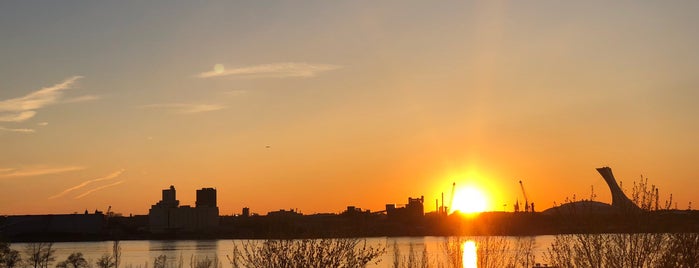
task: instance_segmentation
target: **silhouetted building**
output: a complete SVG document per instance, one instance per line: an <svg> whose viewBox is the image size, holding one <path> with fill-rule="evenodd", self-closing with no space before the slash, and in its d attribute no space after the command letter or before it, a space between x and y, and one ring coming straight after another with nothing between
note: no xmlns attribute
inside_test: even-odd
<svg viewBox="0 0 699 268"><path fill-rule="evenodd" d="M176 192L174 186L170 186L170 188L163 190L162 199L149 210L149 222L150 232L157 233L176 231L194 232L207 231L213 231L213 228L218 227L219 220L218 217L219 211L216 202L216 190L212 188L204 188L197 191L197 207L185 206L178 206L179 202L176 198Z"/></svg>
<svg viewBox="0 0 699 268"><path fill-rule="evenodd" d="M242 216L245 217L249 217L250 215L250 209L248 207L244 207L242 210Z"/></svg>
<svg viewBox="0 0 699 268"><path fill-rule="evenodd" d="M215 207L217 206L216 197L216 190L213 188L203 188L196 191L196 204L195 202L196 207Z"/></svg>
<svg viewBox="0 0 699 268"><path fill-rule="evenodd" d="M421 198L408 198L408 203L405 208L411 216L412 215L419 216L423 216L424 214L424 196L419 197Z"/></svg>
<svg viewBox="0 0 699 268"><path fill-rule="evenodd" d="M0 234L9 237L21 236L38 237L44 239L50 239L59 236L66 236L72 239L101 234L105 226L105 216L102 212L93 214L69 214L47 215L27 215L7 216L0 226Z"/></svg>
<svg viewBox="0 0 699 268"><path fill-rule="evenodd" d="M408 198L408 203L403 207L398 207L394 204L386 204L386 212L389 218L398 219L414 220L424 217L424 196L423 196L419 198Z"/></svg>
<svg viewBox="0 0 699 268"><path fill-rule="evenodd" d="M162 192L162 200L158 203L170 207L176 207L180 204L178 200L176 200L176 192L175 188L172 184L169 189L163 189Z"/></svg>

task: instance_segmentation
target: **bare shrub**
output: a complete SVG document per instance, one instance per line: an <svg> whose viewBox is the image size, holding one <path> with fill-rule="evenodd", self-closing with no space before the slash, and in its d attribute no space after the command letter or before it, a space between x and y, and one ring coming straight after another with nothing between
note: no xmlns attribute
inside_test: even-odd
<svg viewBox="0 0 699 268"><path fill-rule="evenodd" d="M604 250L605 252L605 261L606 267L620 268L627 267L657 267L659 260L662 255L661 251L666 243L665 234L657 233L622 233L618 234L607 234L609 242Z"/></svg>
<svg viewBox="0 0 699 268"><path fill-rule="evenodd" d="M563 235L557 235L545 254L543 258L553 266L558 267L589 267L596 268L605 267L605 251L608 238L602 234L567 234Z"/></svg>
<svg viewBox="0 0 699 268"><path fill-rule="evenodd" d="M685 267L681 261L686 261L681 257L676 257L676 251L682 251L683 245L687 244L691 245L691 240L684 241L679 236L648 232L647 228L652 225L649 211L663 209L659 205L659 192L657 186L649 184L647 178L642 177L638 182L634 182L630 200L639 207L641 211L621 210L616 217L623 220L629 233L613 233L609 234L593 233L585 233L557 235L545 254L545 260L554 266L570 267ZM580 221L592 230L603 230L605 222ZM570 219L583 219L590 216L580 215L570 215ZM669 209L671 202L666 202L664 209ZM687 249L688 256L692 255L693 249ZM673 248L674 244L681 248ZM664 263L673 263L666 266ZM693 258L689 257L687 261Z"/></svg>
<svg viewBox="0 0 699 268"><path fill-rule="evenodd" d="M96 262L97 267L102 268L111 268L115 267L115 264L112 257L108 254L105 254L101 256Z"/></svg>
<svg viewBox="0 0 699 268"><path fill-rule="evenodd" d="M684 268L695 267L699 267L699 233L676 233L668 235L668 242L665 249L663 250L658 267L680 267Z"/></svg>
<svg viewBox="0 0 699 268"><path fill-rule="evenodd" d="M313 239L291 240L269 240L259 243L252 241L246 241L241 244L242 250L238 250L238 245L234 246L233 257L227 256L233 267L267 267L271 268L282 267L364 267L371 262L376 263L381 262L379 258L385 251L384 247L375 248L367 245L366 240L361 243L359 238L338 238L334 239Z"/></svg>
<svg viewBox="0 0 699 268"><path fill-rule="evenodd" d="M167 256L163 254L158 256L154 259L153 268L166 268L167 264Z"/></svg>
<svg viewBox="0 0 699 268"><path fill-rule="evenodd" d="M442 250L446 258L447 263L446 264L447 267L463 267L463 263L464 243L468 240L463 237L449 237L445 239L442 245Z"/></svg>
<svg viewBox="0 0 699 268"><path fill-rule="evenodd" d="M121 258L121 248L120 243L118 240L114 240L116 241L113 241L112 252L112 256L115 268L119 268L119 266Z"/></svg>
<svg viewBox="0 0 699 268"><path fill-rule="evenodd" d="M536 245L534 237L516 237L514 243L514 247L510 251L508 263L507 267L531 267L535 262L534 249Z"/></svg>
<svg viewBox="0 0 699 268"><path fill-rule="evenodd" d="M96 265L100 268L118 268L121 258L121 248L120 243L118 240L114 240L112 246L111 254L107 253L106 253L96 261Z"/></svg>
<svg viewBox="0 0 699 268"><path fill-rule="evenodd" d="M39 243L31 243L27 244L25 248L25 252L29 257L27 260L27 265L31 267L38 268L47 268L55 259L55 249L53 249L53 243L37 242Z"/></svg>
<svg viewBox="0 0 699 268"><path fill-rule="evenodd" d="M21 257L19 252L10 248L10 243L0 242L0 268L13 268L21 263Z"/></svg>
<svg viewBox="0 0 699 268"><path fill-rule="evenodd" d="M79 252L74 252L68 256L66 260L59 262L56 266L56 268L88 268L91 266L90 265L87 260L83 257L83 254Z"/></svg>
<svg viewBox="0 0 699 268"><path fill-rule="evenodd" d="M206 255L203 259L197 256L192 256L190 259L190 268L217 268L220 266L219 262L218 257L214 256L211 260Z"/></svg>
<svg viewBox="0 0 699 268"><path fill-rule="evenodd" d="M422 251L418 252L412 242L409 245L409 249L408 256L406 257L402 255L396 241L394 239L393 248L394 257L393 260L393 268L413 268L418 267L423 268L432 267L429 256L427 250L427 248L423 246Z"/></svg>

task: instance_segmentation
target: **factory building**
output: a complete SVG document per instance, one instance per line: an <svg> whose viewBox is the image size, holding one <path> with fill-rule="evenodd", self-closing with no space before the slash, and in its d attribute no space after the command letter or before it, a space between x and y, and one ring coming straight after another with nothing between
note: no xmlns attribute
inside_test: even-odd
<svg viewBox="0 0 699 268"><path fill-rule="evenodd" d="M219 211L216 202L216 190L213 188L204 188L197 191L196 207L186 206L179 206L179 200L176 199L176 191L174 185L169 188L162 191L162 199L150 208L148 217L150 231L153 233L178 232L176 231L192 232L211 231L218 227L219 221Z"/></svg>
<svg viewBox="0 0 699 268"><path fill-rule="evenodd" d="M386 212L389 218L394 219L399 219L414 220L421 219L424 215L424 195L419 198L408 198L408 203L403 207L397 207L396 204L386 204Z"/></svg>

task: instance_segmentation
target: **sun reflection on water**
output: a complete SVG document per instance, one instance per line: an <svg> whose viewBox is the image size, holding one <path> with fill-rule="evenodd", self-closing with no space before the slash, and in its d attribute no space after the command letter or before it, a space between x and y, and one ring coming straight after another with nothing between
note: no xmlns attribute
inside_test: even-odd
<svg viewBox="0 0 699 268"><path fill-rule="evenodd" d="M463 250L463 268L477 268L477 247L475 241L470 240L465 242L464 241Z"/></svg>

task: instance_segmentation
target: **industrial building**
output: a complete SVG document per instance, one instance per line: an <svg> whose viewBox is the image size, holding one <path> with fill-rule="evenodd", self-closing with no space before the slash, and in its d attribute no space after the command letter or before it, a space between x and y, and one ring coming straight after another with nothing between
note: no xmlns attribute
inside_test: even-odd
<svg viewBox="0 0 699 268"><path fill-rule="evenodd" d="M0 217L0 235L8 237L25 237L31 239L38 237L45 237L53 238L66 237L74 239L93 239L104 232L105 222L105 215L101 212L97 211L93 214L86 213L84 214L68 214L46 215L20 215Z"/></svg>
<svg viewBox="0 0 699 268"><path fill-rule="evenodd" d="M216 201L216 190L213 188L204 188L197 190L196 194L197 198L195 207L187 206L179 206L179 200L176 199L176 191L174 186L170 186L170 188L162 190L162 199L151 207L148 217L149 221L149 228L152 233L187 232L192 232L213 231L219 224L219 211Z"/></svg>
<svg viewBox="0 0 699 268"><path fill-rule="evenodd" d="M424 195L419 198L414 198L408 197L408 203L403 207L398 207L394 204L386 204L386 213L390 219L401 219L414 220L421 219L424 215Z"/></svg>

